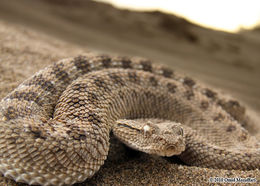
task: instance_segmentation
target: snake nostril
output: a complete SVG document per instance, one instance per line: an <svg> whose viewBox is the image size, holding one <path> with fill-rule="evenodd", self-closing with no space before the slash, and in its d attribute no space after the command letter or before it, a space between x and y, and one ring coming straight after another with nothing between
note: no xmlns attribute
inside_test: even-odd
<svg viewBox="0 0 260 186"><path fill-rule="evenodd" d="M175 146L171 145L169 146L168 147L167 145L166 150L171 150L171 151L175 149Z"/></svg>

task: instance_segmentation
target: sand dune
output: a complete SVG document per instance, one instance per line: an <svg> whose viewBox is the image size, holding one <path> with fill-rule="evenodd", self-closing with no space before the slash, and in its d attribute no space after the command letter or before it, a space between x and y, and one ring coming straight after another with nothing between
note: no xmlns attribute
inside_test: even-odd
<svg viewBox="0 0 260 186"><path fill-rule="evenodd" d="M190 23L173 15L169 15L158 12L131 12L127 10L118 10L109 5L90 1L77 0L64 2L62 1L39 1L29 0L15 1L2 0L0 8L0 17L6 21L19 24L74 44L83 47L87 47L93 50L131 55L137 55L147 57L159 62L165 63L194 76L212 85L233 93L237 97L256 109L260 110L260 88L259 83L260 73L260 57L259 53L260 45L260 41L248 34L232 34L206 29Z"/></svg>
<svg viewBox="0 0 260 186"><path fill-rule="evenodd" d="M216 88L233 95L251 108L256 120L259 116L260 106L260 35L258 31L246 31L236 34L222 32L200 27L178 17L155 11L151 12L136 12L116 9L109 5L90 1L78 0L71 1L51 0L15 0L11 1L1 0L0 6L0 98L2 98L26 78L43 67L59 59L90 51L95 51L115 54L136 55L149 58L157 62L166 64ZM186 183L203 184L207 183L209 177L253 177L260 181L260 170L250 171L232 171L207 169L180 165L176 160L160 158L138 153L129 152L120 144L114 142L108 160L98 173L91 179L80 185L103 184L125 184L129 185L158 183L165 184L175 183L180 184ZM1 185L17 185L12 181L2 177L0 181Z"/></svg>

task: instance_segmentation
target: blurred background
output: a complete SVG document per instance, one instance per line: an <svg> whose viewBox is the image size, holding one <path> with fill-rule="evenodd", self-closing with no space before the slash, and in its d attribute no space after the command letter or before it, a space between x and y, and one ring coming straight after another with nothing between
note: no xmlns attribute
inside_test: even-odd
<svg viewBox="0 0 260 186"><path fill-rule="evenodd" d="M236 32L244 28L249 29L253 28L258 24L260 24L260 2L257 0L251 0L247 1L241 0L228 0L230 1L222 0L215 1L201 0L192 1L188 0L164 0L160 1L156 0L131 0L95 0L101 2L106 2L110 3L119 8L127 8L127 9L143 11L156 10L162 11L166 13L173 14L183 17L194 23L210 28L226 31L232 32Z"/></svg>
<svg viewBox="0 0 260 186"><path fill-rule="evenodd" d="M85 0L0 0L0 23L15 25L65 42L72 46L80 47L84 51L93 51L116 54L147 57L159 63L164 63L176 69L233 95L256 110L260 111L260 18L260 2L256 0L241 1L243 0L215 1L199 0L195 1L179 0L144 0L140 1L134 0L99 0L93 1ZM59 46L61 51L63 46Z"/></svg>

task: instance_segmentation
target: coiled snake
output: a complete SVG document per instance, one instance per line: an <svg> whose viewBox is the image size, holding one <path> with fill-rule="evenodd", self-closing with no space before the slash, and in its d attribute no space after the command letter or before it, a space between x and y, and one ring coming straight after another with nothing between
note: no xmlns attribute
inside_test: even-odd
<svg viewBox="0 0 260 186"><path fill-rule="evenodd" d="M205 167L246 170L260 168L260 151L259 142L242 127L245 115L243 107L236 101L226 100L213 91L201 85L192 79L179 74L163 66L152 64L149 60L138 58L112 57L105 55L95 55L89 54L59 61L40 71L24 82L2 100L0 104L0 172L5 176L20 182L31 184L52 185L69 185L77 182L81 182L95 174L103 163L107 156L109 148L109 135L111 131L124 143L133 148L149 153L164 156L178 155L187 164Z"/></svg>

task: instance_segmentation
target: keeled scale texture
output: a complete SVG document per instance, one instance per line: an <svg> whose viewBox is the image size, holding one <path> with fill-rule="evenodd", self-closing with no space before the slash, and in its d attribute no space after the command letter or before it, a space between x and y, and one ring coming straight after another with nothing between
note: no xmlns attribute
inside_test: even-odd
<svg viewBox="0 0 260 186"><path fill-rule="evenodd" d="M91 176L100 168L106 158L109 147L109 133L117 119L127 118L131 119L140 118L158 118L176 121L184 124L187 145L185 150L180 157L189 164L207 167L233 169L254 169L260 167L259 144L241 125L246 125L245 109L236 101L226 100L213 91L200 85L191 78L184 77L164 67L153 64L149 60L139 58L111 57L103 55L88 55L59 61L35 74L2 100L0 107L0 115L2 119L0 123L0 170L5 176L10 177L19 182L25 182L30 184L55 185L71 184L82 181Z"/></svg>

